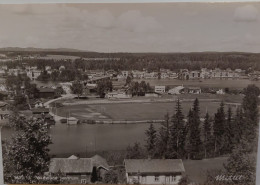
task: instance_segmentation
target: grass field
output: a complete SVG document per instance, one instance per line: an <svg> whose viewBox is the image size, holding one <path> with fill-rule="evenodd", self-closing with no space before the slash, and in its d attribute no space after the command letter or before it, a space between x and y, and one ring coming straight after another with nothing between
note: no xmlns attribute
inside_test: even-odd
<svg viewBox="0 0 260 185"><path fill-rule="evenodd" d="M225 163L227 159L227 157L219 157L217 158L206 159L200 160L185 160L183 161L186 173L187 176L193 181L200 184L204 184L207 178L207 171L212 170L218 170L223 169L223 163ZM220 174L218 175L223 175L221 174Z"/></svg>
<svg viewBox="0 0 260 185"><path fill-rule="evenodd" d="M149 103L119 103L113 104L115 103L108 104L78 105L74 105L66 106L62 107L57 110L57 114L60 116L65 116L69 114L74 117L81 119L105 120L126 120L130 121L143 120L160 120L164 119L164 116L168 111L170 115L174 112L175 108L175 102L153 102ZM212 116L214 114L219 106L220 102L201 102L200 104L201 114L203 118L207 110ZM182 102L183 115L187 115L189 110L192 106L193 102ZM235 105L231 107L235 110Z"/></svg>

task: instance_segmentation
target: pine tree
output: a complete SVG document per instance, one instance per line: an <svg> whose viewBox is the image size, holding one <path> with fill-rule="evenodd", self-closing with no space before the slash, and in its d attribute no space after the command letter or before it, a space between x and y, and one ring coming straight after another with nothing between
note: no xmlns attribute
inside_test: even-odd
<svg viewBox="0 0 260 185"><path fill-rule="evenodd" d="M190 109L188 113L187 119L188 117L187 123L185 127L186 139L185 144L185 148L187 155L186 157L189 159L190 159L191 152L191 148L190 137L191 137L190 126L192 123L192 109Z"/></svg>
<svg viewBox="0 0 260 185"><path fill-rule="evenodd" d="M159 133L156 145L157 153L156 151L156 156L160 158L168 158L167 155L169 151L169 146L170 130L170 121L169 114L167 111L167 114L165 116L165 121L162 125L159 131Z"/></svg>
<svg viewBox="0 0 260 185"><path fill-rule="evenodd" d="M233 123L234 127L233 125L233 134L234 132L233 143L235 147L238 143L240 143L241 138L243 133L244 127L243 129L244 125L244 119L242 109L241 107L237 107L236 112L236 113Z"/></svg>
<svg viewBox="0 0 260 185"><path fill-rule="evenodd" d="M226 153L231 153L233 146L234 130L235 128L233 126L232 114L232 110L230 106L229 107L227 112L227 116L226 121L224 126L225 128L225 134L224 136L225 140L223 148L225 154Z"/></svg>
<svg viewBox="0 0 260 185"><path fill-rule="evenodd" d="M203 125L204 141L204 157L207 158L207 154L209 150L209 148L208 150L210 142L211 134L211 129L210 118L208 113L207 111Z"/></svg>
<svg viewBox="0 0 260 185"><path fill-rule="evenodd" d="M214 118L214 124L213 126L214 130L215 144L214 142L215 147L214 152L214 156L216 156L217 151L219 155L220 155L223 149L224 138L225 130L225 119L224 104L225 103L221 102L220 106L217 111Z"/></svg>
<svg viewBox="0 0 260 185"><path fill-rule="evenodd" d="M183 157L185 153L185 130L184 119L184 115L182 114L182 110L180 100L178 99L176 104L176 108L175 113L172 117L171 122L172 123L170 131L170 146L172 149L172 150L176 155L175 157L173 153L170 155L176 158L183 158Z"/></svg>
<svg viewBox="0 0 260 185"><path fill-rule="evenodd" d="M149 157L153 157L155 156L156 142L157 137L156 135L156 131L153 125L154 124L150 124L150 127L146 131L145 133L147 137L146 143L146 147Z"/></svg>
<svg viewBox="0 0 260 185"><path fill-rule="evenodd" d="M191 122L189 126L190 128L190 139L189 137L191 148L191 158L194 159L200 158L202 149L202 144L200 132L200 127L199 129L200 123L200 115L199 100L196 98L193 104L193 106L191 114Z"/></svg>
<svg viewBox="0 0 260 185"><path fill-rule="evenodd" d="M245 136L245 138L251 146L253 150L257 144L258 143L254 143L256 136L256 131L258 127L259 116L258 109L258 105L259 99L258 97L260 93L260 89L254 85L249 85L248 87L244 89L244 91L245 97L243 98L242 109L243 107L244 117L244 130L243 132Z"/></svg>

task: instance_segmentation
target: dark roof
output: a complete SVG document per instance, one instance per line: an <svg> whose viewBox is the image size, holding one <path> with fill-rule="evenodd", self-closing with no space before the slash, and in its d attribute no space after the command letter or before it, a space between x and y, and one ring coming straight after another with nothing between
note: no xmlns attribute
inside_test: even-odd
<svg viewBox="0 0 260 185"><path fill-rule="evenodd" d="M184 166L182 160L180 159L125 159L124 164L125 164L125 168L127 173L162 173L181 172L185 172Z"/></svg>
<svg viewBox="0 0 260 185"><path fill-rule="evenodd" d="M52 92L53 94L55 91L55 90L51 88L38 88L38 91L42 93Z"/></svg>
<svg viewBox="0 0 260 185"><path fill-rule="evenodd" d="M49 168L49 172L54 173L60 172L67 173L91 173L93 169L94 166L98 168L101 167L102 167L108 170L109 166L104 158L98 155L96 155L91 158L79 158L76 156L73 155L68 158L55 158L51 159L50 167Z"/></svg>
<svg viewBox="0 0 260 185"><path fill-rule="evenodd" d="M53 158L51 161L49 171L52 173L56 173L60 172L65 173L91 173L93 168L92 161L92 159L88 158L71 159L65 158Z"/></svg>
<svg viewBox="0 0 260 185"><path fill-rule="evenodd" d="M97 168L100 167L106 168L108 171L109 167L109 166L106 160L107 159L105 159L102 157L98 155L94 155L94 156L90 158L93 160L93 165L97 167Z"/></svg>

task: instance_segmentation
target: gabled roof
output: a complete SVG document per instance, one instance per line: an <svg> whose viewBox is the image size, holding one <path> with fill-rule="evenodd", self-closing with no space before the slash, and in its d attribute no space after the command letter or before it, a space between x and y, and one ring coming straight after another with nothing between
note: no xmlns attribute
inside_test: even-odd
<svg viewBox="0 0 260 185"><path fill-rule="evenodd" d="M125 159L124 164L125 164L125 168L127 173L164 173L181 172L185 172L185 171L183 163L181 159Z"/></svg>
<svg viewBox="0 0 260 185"><path fill-rule="evenodd" d="M105 159L102 157L98 155L94 155L94 156L90 158L93 160L93 165L97 167L98 169L98 167L102 167L108 170L109 168L109 166L106 160L107 159Z"/></svg>
<svg viewBox="0 0 260 185"><path fill-rule="evenodd" d="M91 173L93 169L94 166L98 168L101 167L105 168L107 170L109 169L109 165L108 165L106 160L102 157L98 155L96 155L91 158L80 158L74 155L73 155L68 158L55 158L51 159L50 167L49 168L49 172L54 173L62 172L63 173Z"/></svg>
<svg viewBox="0 0 260 185"><path fill-rule="evenodd" d="M65 158L52 158L51 161L49 171L52 173L56 173L60 172L65 173L91 173L93 168L92 161L92 159L88 158L71 159Z"/></svg>

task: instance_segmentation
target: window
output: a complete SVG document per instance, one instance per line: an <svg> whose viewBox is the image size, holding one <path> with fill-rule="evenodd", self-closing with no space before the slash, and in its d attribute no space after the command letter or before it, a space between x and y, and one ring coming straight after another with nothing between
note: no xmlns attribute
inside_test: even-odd
<svg viewBox="0 0 260 185"><path fill-rule="evenodd" d="M141 180L142 184L144 184L146 183L146 176L142 176L142 182Z"/></svg>
<svg viewBox="0 0 260 185"><path fill-rule="evenodd" d="M159 176L155 176L155 180L153 181L158 182L159 180Z"/></svg>
<svg viewBox="0 0 260 185"><path fill-rule="evenodd" d="M81 179L81 184L87 184L87 180L85 179Z"/></svg>
<svg viewBox="0 0 260 185"><path fill-rule="evenodd" d="M176 180L176 176L172 176L172 182L175 182Z"/></svg>
<svg viewBox="0 0 260 185"><path fill-rule="evenodd" d="M170 181L170 176L166 176L166 183L169 183Z"/></svg>

